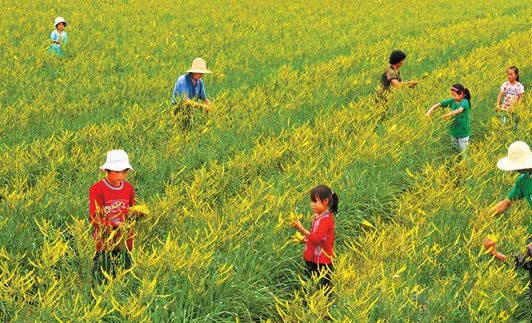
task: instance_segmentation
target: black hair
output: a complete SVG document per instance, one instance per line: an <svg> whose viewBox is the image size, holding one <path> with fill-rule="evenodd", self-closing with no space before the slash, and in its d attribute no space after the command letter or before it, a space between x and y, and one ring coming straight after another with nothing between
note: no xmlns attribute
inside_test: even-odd
<svg viewBox="0 0 532 323"><path fill-rule="evenodd" d="M389 63L392 65L399 63L405 59L406 58L406 54L400 50L394 50L390 55L389 59Z"/></svg>
<svg viewBox="0 0 532 323"><path fill-rule="evenodd" d="M507 69L508 70L512 69L517 76L516 79L516 81L520 82L519 75L519 71L517 67L516 66L512 66Z"/></svg>
<svg viewBox="0 0 532 323"><path fill-rule="evenodd" d="M451 88L451 90L456 92L460 94L464 93L464 98L468 100L471 106L471 95L469 89L465 88L462 84L456 83Z"/></svg>
<svg viewBox="0 0 532 323"><path fill-rule="evenodd" d="M334 214L337 212L338 208L339 200L338 195L331 190L328 186L324 185L319 185L315 187L310 191L310 197L311 201L315 202L319 199L320 201L324 201L325 199L329 199L328 207L330 212Z"/></svg>

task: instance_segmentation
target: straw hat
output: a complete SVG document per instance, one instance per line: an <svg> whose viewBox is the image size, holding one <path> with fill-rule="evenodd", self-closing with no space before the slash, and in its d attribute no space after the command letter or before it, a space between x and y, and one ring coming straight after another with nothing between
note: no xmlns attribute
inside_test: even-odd
<svg viewBox="0 0 532 323"><path fill-rule="evenodd" d="M57 25L60 23L64 23L64 24L66 28L67 23L63 17L58 17L55 19L54 28L57 28Z"/></svg>
<svg viewBox="0 0 532 323"><path fill-rule="evenodd" d="M191 68L186 72L189 73L212 73L211 71L207 69L205 60L204 60L201 58L195 58L192 63L192 64Z"/></svg>
<svg viewBox="0 0 532 323"><path fill-rule="evenodd" d="M532 169L532 153L530 147L524 142L520 141L516 141L511 144L508 149L508 155L497 162L497 167L502 170L508 171L517 170L528 169Z"/></svg>
<svg viewBox="0 0 532 323"><path fill-rule="evenodd" d="M130 164L127 153L123 150L112 150L107 153L106 161L105 164L98 168L102 171L110 170L115 171L122 171L128 169L132 171L134 170Z"/></svg>

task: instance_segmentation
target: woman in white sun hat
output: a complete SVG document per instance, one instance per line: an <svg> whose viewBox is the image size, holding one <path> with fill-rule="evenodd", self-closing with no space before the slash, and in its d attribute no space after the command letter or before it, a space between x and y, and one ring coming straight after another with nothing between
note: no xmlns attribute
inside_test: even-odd
<svg viewBox="0 0 532 323"><path fill-rule="evenodd" d="M521 174L518 178L507 198L497 204L493 210L496 215L500 215L508 209L513 201L524 198L528 201L528 202L532 209L532 153L529 146L524 142L520 141L516 141L509 146L508 151L508 155L497 162L497 167L502 170L507 171L516 171ZM528 229L529 232L532 236L532 222L529 222Z"/></svg>
<svg viewBox="0 0 532 323"><path fill-rule="evenodd" d="M213 73L207 69L206 62L201 58L195 58L190 69L186 73L178 78L173 89L173 98L172 103L177 105L174 110L174 115L180 115L183 121L183 127L187 129L190 125L191 113L191 107L201 108L207 111L209 110L210 100L207 98L204 85L202 78L203 74L208 74Z"/></svg>
<svg viewBox="0 0 532 323"><path fill-rule="evenodd" d="M530 148L525 142L517 141L511 144L508 149L508 155L497 162L497 167L502 170L507 171L515 171L521 174L506 199L496 204L492 212L496 217L504 212L511 206L512 202L521 199L526 199L532 209L532 153ZM516 266L529 270L530 281L532 284L532 262L527 260L532 256L532 216L528 222L527 228L528 236L526 241L527 247L525 254L516 257ZM491 250L492 255L497 254L492 241L489 238L484 241L484 246ZM532 285L529 285L529 296L532 301Z"/></svg>
<svg viewBox="0 0 532 323"><path fill-rule="evenodd" d="M124 226L125 222L129 215L129 208L135 204L135 195L133 186L125 180L129 171L133 171L127 153L123 150L112 150L107 153L106 162L99 168L101 172L106 172L106 177L92 186L89 191L89 219L93 227L93 237L95 241L96 253L93 260L93 279L99 283L103 278L102 269L112 275L116 274L116 267L119 266L127 269L131 267L131 259L129 253L133 248L133 232Z"/></svg>
<svg viewBox="0 0 532 323"><path fill-rule="evenodd" d="M508 149L508 155L497 162L497 167L502 170L507 171L515 171L521 174L518 178L514 186L506 198L495 205L491 213L497 216L503 213L511 206L512 202L521 199L526 199L532 209L532 153L530 147L525 142L517 141L511 144ZM527 230L530 236L532 236L532 221L529 221Z"/></svg>
<svg viewBox="0 0 532 323"><path fill-rule="evenodd" d="M56 17L54 24L55 31L54 29L51 34L51 39L52 43L49 49L49 52L54 52L60 56L64 56L65 54L61 48L61 45L67 43L67 35L64 29L66 27L67 23L63 17Z"/></svg>

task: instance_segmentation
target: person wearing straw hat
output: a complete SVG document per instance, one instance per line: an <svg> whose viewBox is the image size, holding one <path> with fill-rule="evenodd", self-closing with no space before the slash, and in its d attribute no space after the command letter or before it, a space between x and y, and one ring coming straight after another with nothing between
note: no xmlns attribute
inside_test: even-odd
<svg viewBox="0 0 532 323"><path fill-rule="evenodd" d="M506 199L496 204L491 213L495 216L502 214L511 206L512 202L524 198L532 209L532 153L530 148L525 142L519 141L515 141L508 147L508 154L497 162L497 167L502 170L507 171L515 171L521 174ZM532 217L528 220L527 229L528 237L526 241L527 246L525 254L515 256L516 264L516 268L520 267L529 271L529 297L532 302L532 261L529 260L532 255ZM489 249L494 256L499 253L494 249L494 243L489 238L484 241L484 246Z"/></svg>
<svg viewBox="0 0 532 323"><path fill-rule="evenodd" d="M67 43L67 34L64 30L67 24L67 23L63 17L56 17L54 24L55 31L54 29L51 34L51 39L52 43L49 49L49 52L53 52L62 57L66 55L61 48L61 45Z"/></svg>
<svg viewBox="0 0 532 323"><path fill-rule="evenodd" d="M524 142L520 141L516 141L509 146L508 151L508 155L497 162L497 167L502 170L507 171L515 171L521 174L506 199L496 204L496 205L492 211L495 216L497 216L503 213L510 207L512 202L521 199L526 199L532 209L532 153L529 146ZM532 221L529 221L528 226L528 232L532 237Z"/></svg>
<svg viewBox="0 0 532 323"><path fill-rule="evenodd" d="M125 180L127 173L134 170L129 161L127 153L123 150L112 150L107 153L106 162L98 169L106 173L106 177L92 186L89 191L89 219L93 227L93 236L96 246L96 252L92 271L94 280L100 282L102 278L102 269L111 275L115 276L117 264L122 263L125 269L131 268L131 259L129 253L133 248L133 231L125 229L125 222L129 215L129 208L135 204L135 195L133 186Z"/></svg>
<svg viewBox="0 0 532 323"><path fill-rule="evenodd" d="M184 128L189 128L191 116L191 107L201 108L208 112L211 101L207 98L204 85L202 78L203 74L208 74L213 73L207 69L205 60L201 58L195 58L190 69L186 73L178 78L173 89L173 98L172 103L178 105L174 110L174 115L180 115L183 119L183 124Z"/></svg>

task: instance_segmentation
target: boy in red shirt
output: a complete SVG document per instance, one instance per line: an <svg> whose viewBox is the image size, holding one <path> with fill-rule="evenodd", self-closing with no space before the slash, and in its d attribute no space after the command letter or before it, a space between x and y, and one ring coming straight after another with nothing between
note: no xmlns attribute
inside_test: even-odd
<svg viewBox="0 0 532 323"><path fill-rule="evenodd" d="M105 164L99 168L107 173L106 177L92 186L89 191L90 204L89 211L89 219L94 228L93 235L96 245L96 252L92 271L95 281L102 281L102 269L115 276L115 268L120 261L126 270L131 267L131 259L129 253L133 247L133 232L125 227L125 222L129 215L128 208L135 204L135 198L133 186L124 180L129 170L134 171L129 162L127 153L123 150L113 150L108 152ZM124 238L127 238L124 245Z"/></svg>

